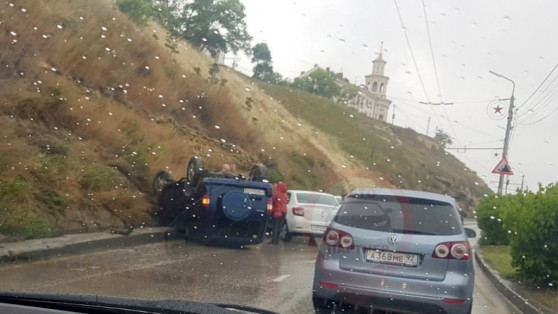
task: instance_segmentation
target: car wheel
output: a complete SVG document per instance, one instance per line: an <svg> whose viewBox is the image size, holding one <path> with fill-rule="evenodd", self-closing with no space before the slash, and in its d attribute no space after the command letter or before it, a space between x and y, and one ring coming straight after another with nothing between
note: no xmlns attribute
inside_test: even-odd
<svg viewBox="0 0 558 314"><path fill-rule="evenodd" d="M318 313L332 313L334 307L334 303L333 302L323 298L315 297L313 296L312 301L313 299L313 304L315 312Z"/></svg>
<svg viewBox="0 0 558 314"><path fill-rule="evenodd" d="M285 242L290 242L292 238L292 234L289 231L288 227L287 222L284 222L281 227L281 231L280 235L281 239Z"/></svg>
<svg viewBox="0 0 558 314"><path fill-rule="evenodd" d="M255 164L251 169L249 175L249 180L252 181L262 181L267 180L266 176L267 172L267 167L261 164Z"/></svg>
<svg viewBox="0 0 558 314"><path fill-rule="evenodd" d="M186 241L191 239L191 230L189 225L187 223L184 228L184 238Z"/></svg>
<svg viewBox="0 0 558 314"><path fill-rule="evenodd" d="M155 195L160 196L161 193L166 185L175 181L171 174L169 172L165 171L159 171L155 176L152 185Z"/></svg>
<svg viewBox="0 0 558 314"><path fill-rule="evenodd" d="M159 203L159 207L158 218L160 226L170 227L174 219L172 212L171 196L173 191L173 186L169 186L161 192Z"/></svg>
<svg viewBox="0 0 558 314"><path fill-rule="evenodd" d="M186 178L192 187L193 186L197 186L201 176L201 174L205 169L203 158L195 156L190 158L190 160L187 167L187 173Z"/></svg>

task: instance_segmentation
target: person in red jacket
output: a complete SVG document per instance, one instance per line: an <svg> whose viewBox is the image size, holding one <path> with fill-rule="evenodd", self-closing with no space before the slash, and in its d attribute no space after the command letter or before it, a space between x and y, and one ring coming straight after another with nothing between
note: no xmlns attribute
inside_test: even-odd
<svg viewBox="0 0 558 314"><path fill-rule="evenodd" d="M288 198L286 185L282 182L278 182L274 191L272 198L272 218L273 216L272 225L272 237L271 244L278 244L280 236L282 226L284 222L287 211Z"/></svg>

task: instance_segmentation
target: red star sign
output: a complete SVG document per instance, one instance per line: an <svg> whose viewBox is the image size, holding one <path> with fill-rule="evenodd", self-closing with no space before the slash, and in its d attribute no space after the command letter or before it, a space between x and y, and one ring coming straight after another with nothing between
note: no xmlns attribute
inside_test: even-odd
<svg viewBox="0 0 558 314"><path fill-rule="evenodd" d="M496 107L493 107L494 111L494 114L502 114L501 110L505 108L499 106L498 104Z"/></svg>

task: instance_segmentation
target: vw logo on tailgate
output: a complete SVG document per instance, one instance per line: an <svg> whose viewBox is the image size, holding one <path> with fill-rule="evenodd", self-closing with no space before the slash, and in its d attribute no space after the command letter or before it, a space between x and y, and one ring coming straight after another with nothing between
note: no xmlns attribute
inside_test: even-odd
<svg viewBox="0 0 558 314"><path fill-rule="evenodd" d="M390 235L388 238L388 242L393 245L397 244L399 241L399 237L396 235Z"/></svg>

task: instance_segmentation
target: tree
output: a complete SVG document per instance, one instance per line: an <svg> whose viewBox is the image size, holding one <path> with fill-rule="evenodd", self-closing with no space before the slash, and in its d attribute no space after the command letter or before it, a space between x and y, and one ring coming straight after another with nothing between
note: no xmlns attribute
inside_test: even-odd
<svg viewBox="0 0 558 314"><path fill-rule="evenodd" d="M251 58L252 63L256 63L258 64L263 63L267 63L271 64L272 60L271 53L267 44L265 43L259 43L252 47L252 60Z"/></svg>
<svg viewBox="0 0 558 314"><path fill-rule="evenodd" d="M340 95L341 91L341 87L337 84L335 74L332 72L321 69L318 69L313 72L307 76L302 78L297 78L292 82L292 87L329 98L334 98Z"/></svg>
<svg viewBox="0 0 558 314"><path fill-rule="evenodd" d="M339 94L335 97L338 102L343 103L347 102L352 99L357 95L359 88L351 84L347 83L348 84L343 84L340 88Z"/></svg>
<svg viewBox="0 0 558 314"><path fill-rule="evenodd" d="M453 142L451 138L447 133L440 129L437 129L434 138L437 141L441 147L445 149L448 146L446 145L451 145Z"/></svg>
<svg viewBox="0 0 558 314"><path fill-rule="evenodd" d="M259 63L254 66L253 71L253 78L272 83L275 79L273 68L269 63Z"/></svg>
<svg viewBox="0 0 558 314"><path fill-rule="evenodd" d="M165 1L157 7L155 16L160 20L161 24L168 28L172 32L174 36L185 39L191 44L203 50L209 51L212 56L216 56L219 51L226 52L231 51L235 53L241 50L249 54L251 37L248 33L244 18L245 20L244 5L238 0L193 0L185 3L182 1Z"/></svg>
<svg viewBox="0 0 558 314"><path fill-rule="evenodd" d="M133 21L140 26L145 26L148 20L152 15L152 5L151 0L117 0L116 4L119 10L125 14Z"/></svg>
<svg viewBox="0 0 558 314"><path fill-rule="evenodd" d="M272 63L271 53L266 43L257 43L252 49L252 57L251 61L256 64L253 69L253 78L268 82L272 82L275 80Z"/></svg>

